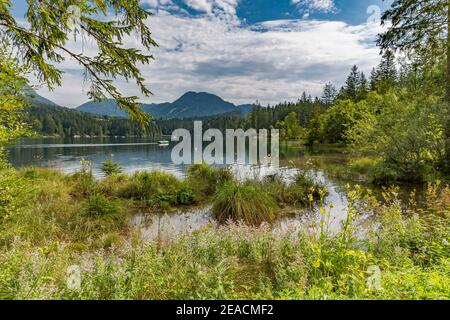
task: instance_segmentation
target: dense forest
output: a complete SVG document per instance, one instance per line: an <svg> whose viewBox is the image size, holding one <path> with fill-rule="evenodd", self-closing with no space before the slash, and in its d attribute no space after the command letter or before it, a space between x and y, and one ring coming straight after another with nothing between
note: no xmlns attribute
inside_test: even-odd
<svg viewBox="0 0 450 320"><path fill-rule="evenodd" d="M152 122L144 128L137 123L126 118L102 116L83 112L58 106L40 105L35 105L26 110L27 120L32 125L32 130L41 135L48 136L71 137L84 137L88 136L92 137L111 136L145 136L158 138L161 134L159 128Z"/></svg>

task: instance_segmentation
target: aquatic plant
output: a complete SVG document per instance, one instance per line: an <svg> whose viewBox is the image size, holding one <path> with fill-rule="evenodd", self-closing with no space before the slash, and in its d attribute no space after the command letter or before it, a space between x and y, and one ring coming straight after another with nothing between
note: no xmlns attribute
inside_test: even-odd
<svg viewBox="0 0 450 320"><path fill-rule="evenodd" d="M326 188L315 182L313 178L304 173L298 173L294 178L293 182L289 183L285 181L278 175L266 177L263 182L265 191L272 195L277 201L277 202L286 206L295 206L300 205L302 206L311 205L313 201L319 200L327 194Z"/></svg>
<svg viewBox="0 0 450 320"><path fill-rule="evenodd" d="M270 194L265 191L261 182L257 181L247 181L243 182L229 181L220 186L214 197L213 204L213 212L215 219L221 223L224 223L230 220L235 221L243 221L248 224L258 226L264 222L272 222L276 217L275 211L278 206Z"/></svg>
<svg viewBox="0 0 450 320"><path fill-rule="evenodd" d="M132 175L120 192L120 195L125 198L131 198L141 200L151 200L158 195L165 195L169 197L175 197L178 189L180 185L180 181L173 175L162 171L156 171L148 172L142 171L144 172L138 172Z"/></svg>

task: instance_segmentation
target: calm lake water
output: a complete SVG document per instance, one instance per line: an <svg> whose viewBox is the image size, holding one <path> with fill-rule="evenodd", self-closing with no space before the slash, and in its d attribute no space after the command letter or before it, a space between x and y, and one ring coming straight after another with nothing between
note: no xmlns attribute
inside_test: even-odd
<svg viewBox="0 0 450 320"><path fill-rule="evenodd" d="M130 173L142 170L163 170L182 178L187 170L187 166L173 164L171 160L171 150L173 146L161 147L154 141L143 138L93 138L89 139L25 139L10 148L9 160L16 168L33 166L54 168L66 173L74 172L80 169L82 159L89 160L94 163L94 173L98 178L102 176L100 169L101 162L111 158L122 165L125 172ZM306 171L316 179L328 188L329 193L325 201L325 206L330 215L328 226L331 231L338 231L342 221L345 217L347 212L346 181L331 177L322 168L332 165L343 165L348 161L349 157L345 149L333 147L311 149L295 144L286 143L280 145L280 168L276 173L266 167L244 166L236 166L232 167L234 174L241 179L248 177L261 177L269 174L278 173L286 180L292 179L298 171ZM140 227L144 236L150 240L163 237L169 238L216 223L212 220L210 208L201 208L187 212L180 212L175 214L147 215L133 217L130 221L133 226ZM292 232L299 228L308 229L314 228L320 217L317 208L298 210L288 217L280 220L273 228L273 232Z"/></svg>

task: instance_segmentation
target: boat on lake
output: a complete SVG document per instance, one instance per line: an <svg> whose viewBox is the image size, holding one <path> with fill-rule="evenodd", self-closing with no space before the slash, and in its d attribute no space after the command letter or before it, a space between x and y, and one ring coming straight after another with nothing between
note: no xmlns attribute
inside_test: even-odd
<svg viewBox="0 0 450 320"><path fill-rule="evenodd" d="M169 144L170 142L166 140L160 140L162 141L158 141L158 145L164 147L169 146Z"/></svg>

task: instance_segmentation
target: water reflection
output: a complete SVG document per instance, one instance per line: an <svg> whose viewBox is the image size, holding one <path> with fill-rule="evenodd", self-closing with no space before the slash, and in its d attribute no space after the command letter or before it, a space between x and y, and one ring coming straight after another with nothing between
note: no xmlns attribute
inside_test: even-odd
<svg viewBox="0 0 450 320"><path fill-rule="evenodd" d="M91 160L94 164L94 173L98 178L102 175L100 171L101 162L111 158L122 165L126 173L144 170L163 170L171 173L178 177L184 177L188 166L174 165L171 160L171 154L172 146L166 147L159 147L156 142L145 138L94 138L65 140L61 139L43 139L23 140L9 149L10 153L9 158L15 167L38 166L55 168L66 173L74 172L81 168L81 159ZM250 179L261 179L266 176L277 174L287 182L291 181L300 170L306 172L328 189L328 194L324 202L324 207L329 216L327 224L330 231L337 232L346 216L348 205L346 194L346 185L350 181L334 178L328 175L324 169L327 165L340 164L345 164L349 159L344 149L335 147L324 147L309 149L296 144L287 143L280 145L280 168L276 170L269 166L258 166L240 165L232 166L233 173L239 180ZM134 218L130 223L134 226L141 226L144 237L153 240L157 237L170 238L214 223L210 208L181 213L157 216L149 215L141 215ZM294 231L301 229L314 229L320 221L321 216L317 207L308 209L300 209L292 215L279 220L273 227L275 233Z"/></svg>
<svg viewBox="0 0 450 320"><path fill-rule="evenodd" d="M142 238L146 241L159 241L166 242L177 237L188 234L196 230L209 226L217 227L217 225L212 216L210 207L195 209L188 212L168 213L158 215L152 214L147 215L143 214L135 216L130 219L130 224L135 230L139 230Z"/></svg>
<svg viewBox="0 0 450 320"><path fill-rule="evenodd" d="M80 139L70 140L48 139L24 140L9 149L9 158L11 162L17 168L30 166L49 167L57 169L65 173L73 173L81 168L81 160L83 159L92 161L94 165L94 175L98 177L102 175L100 168L102 162L111 158L122 165L126 173L130 173L142 170L164 170L172 173L180 177L186 169L184 166L176 166L172 164L171 157L171 149L166 147L161 147L154 141L143 138L97 138L93 139Z"/></svg>

